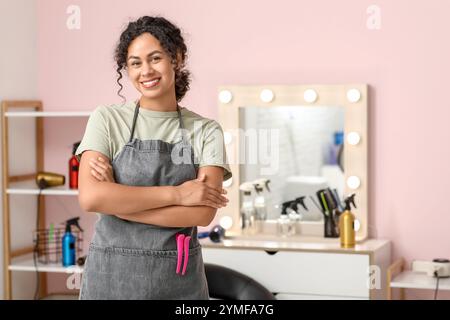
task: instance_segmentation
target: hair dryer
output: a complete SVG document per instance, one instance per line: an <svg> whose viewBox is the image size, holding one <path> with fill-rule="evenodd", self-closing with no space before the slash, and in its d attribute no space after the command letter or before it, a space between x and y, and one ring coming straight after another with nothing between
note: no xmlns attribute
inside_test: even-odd
<svg viewBox="0 0 450 320"><path fill-rule="evenodd" d="M213 227L209 234L209 237L212 242L220 242L225 236L225 229L219 225L217 225Z"/></svg>
<svg viewBox="0 0 450 320"><path fill-rule="evenodd" d="M65 184L65 176L60 174L48 172L38 172L36 175L36 182L40 189L44 189L48 187L60 186Z"/></svg>

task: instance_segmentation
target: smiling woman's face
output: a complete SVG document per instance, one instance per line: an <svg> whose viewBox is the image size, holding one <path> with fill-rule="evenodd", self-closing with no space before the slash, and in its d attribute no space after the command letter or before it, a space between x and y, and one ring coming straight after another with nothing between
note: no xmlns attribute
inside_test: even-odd
<svg viewBox="0 0 450 320"><path fill-rule="evenodd" d="M175 75L174 66L171 62L171 57L165 51L160 44L159 40L149 33L144 33L132 41L128 47L127 60L127 71L130 80L139 92L148 100L158 100L167 95L173 95L175 98L175 85L174 87Z"/></svg>

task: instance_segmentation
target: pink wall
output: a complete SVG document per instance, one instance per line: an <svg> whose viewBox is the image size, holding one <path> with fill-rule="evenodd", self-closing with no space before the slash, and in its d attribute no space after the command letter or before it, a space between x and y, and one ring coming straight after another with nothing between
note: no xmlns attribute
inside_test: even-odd
<svg viewBox="0 0 450 320"><path fill-rule="evenodd" d="M184 1L168 0L164 1L58 0L41 0L38 5L39 33L39 95L47 110L92 110L96 105L121 101L116 95L115 74L112 55L120 31L129 18L157 14L164 15L184 29L190 53L189 66L194 76L190 91L183 103L204 116L217 118L217 86L225 84L307 84L368 83L370 87L370 235L393 240L394 258L403 256L408 260L450 256L450 212L445 203L450 191L450 135L447 79L450 72L450 45L448 41L450 2L443 0L419 1L403 0L283 1L208 1L194 0ZM66 28L66 7L72 3L81 7L81 30L71 31ZM376 3L381 9L381 30L368 30L366 7ZM46 167L65 169L69 154L48 149ZM55 138L54 134L64 132L65 126L47 126L47 144ZM133 99L137 96L133 89L127 88L127 99Z"/></svg>

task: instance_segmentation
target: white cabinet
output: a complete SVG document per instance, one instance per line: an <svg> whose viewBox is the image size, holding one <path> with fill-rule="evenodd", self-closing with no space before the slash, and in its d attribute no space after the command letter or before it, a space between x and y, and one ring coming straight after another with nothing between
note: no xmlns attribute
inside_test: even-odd
<svg viewBox="0 0 450 320"><path fill-rule="evenodd" d="M249 248L226 246L209 246L203 243L203 258L205 263L211 263L221 265L232 269L247 275L259 282L277 296L278 299L380 299L385 297L385 272L390 260L390 247L388 243L373 252L352 250L340 252L336 250L321 250L311 251L274 249L254 248Z"/></svg>

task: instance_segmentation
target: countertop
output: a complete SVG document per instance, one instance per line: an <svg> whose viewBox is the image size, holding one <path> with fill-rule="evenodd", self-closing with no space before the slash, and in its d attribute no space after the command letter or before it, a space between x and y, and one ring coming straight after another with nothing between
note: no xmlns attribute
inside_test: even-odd
<svg viewBox="0 0 450 320"><path fill-rule="evenodd" d="M390 244L390 240L376 239L369 239L357 242L354 248L341 248L339 238L325 238L317 237L295 236L286 238L280 237L276 237L240 236L236 236L231 238L225 239L218 243L213 242L208 238L200 239L199 241L203 248L236 249L253 249L269 251L301 251L324 252L355 254L370 254L385 246Z"/></svg>

